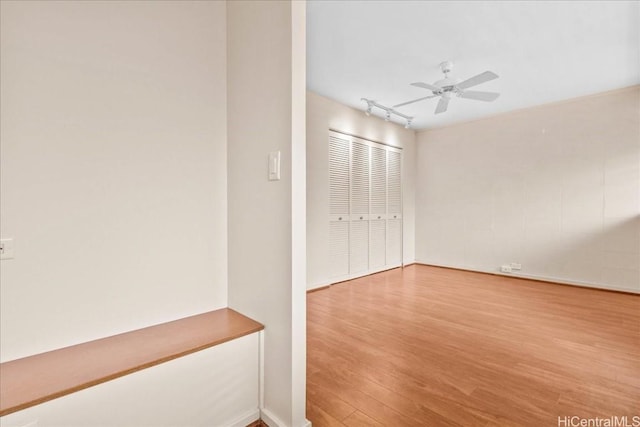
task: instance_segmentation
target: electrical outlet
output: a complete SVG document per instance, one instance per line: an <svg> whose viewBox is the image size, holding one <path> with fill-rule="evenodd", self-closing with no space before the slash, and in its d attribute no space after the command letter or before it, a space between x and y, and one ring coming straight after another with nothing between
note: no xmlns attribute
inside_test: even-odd
<svg viewBox="0 0 640 427"><path fill-rule="evenodd" d="M14 258L14 253L13 238L9 238L5 239L1 239L0 242L0 259L5 260Z"/></svg>
<svg viewBox="0 0 640 427"><path fill-rule="evenodd" d="M511 269L514 270L520 270L522 269L522 265L520 263L512 262L511 265Z"/></svg>
<svg viewBox="0 0 640 427"><path fill-rule="evenodd" d="M512 271L512 267L509 265L502 265L500 269L501 272L506 273L511 273Z"/></svg>

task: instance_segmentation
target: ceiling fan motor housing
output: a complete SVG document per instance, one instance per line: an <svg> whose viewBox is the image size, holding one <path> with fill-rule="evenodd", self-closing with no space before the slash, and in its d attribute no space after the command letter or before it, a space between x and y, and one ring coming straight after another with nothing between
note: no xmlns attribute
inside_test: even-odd
<svg viewBox="0 0 640 427"><path fill-rule="evenodd" d="M460 79L458 79L454 78L448 77L444 79L442 79L434 83L434 86L436 86L440 88L444 91L451 91L455 88L453 87L460 82Z"/></svg>
<svg viewBox="0 0 640 427"><path fill-rule="evenodd" d="M453 68L453 63L450 61L445 61L440 64L441 71L445 74L445 78L437 81L433 85L442 89L442 92L456 92L454 86L462 80L452 77L450 77L448 73L450 73Z"/></svg>

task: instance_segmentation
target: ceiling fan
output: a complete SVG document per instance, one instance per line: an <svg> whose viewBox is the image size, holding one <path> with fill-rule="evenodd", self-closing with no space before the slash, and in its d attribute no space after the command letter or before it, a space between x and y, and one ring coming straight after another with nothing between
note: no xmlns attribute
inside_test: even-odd
<svg viewBox="0 0 640 427"><path fill-rule="evenodd" d="M448 60L440 64L440 67L445 76L445 78L436 82L433 84L429 84L421 82L411 83L412 86L423 88L431 91L432 95L427 96L416 99L393 106L393 108L400 107L432 98L440 97L434 114L439 114L445 112L452 97L455 96L468 99L490 102L498 98L500 94L495 92L473 91L465 89L496 79L500 76L490 71L486 71L482 73L463 81L449 76L454 64Z"/></svg>

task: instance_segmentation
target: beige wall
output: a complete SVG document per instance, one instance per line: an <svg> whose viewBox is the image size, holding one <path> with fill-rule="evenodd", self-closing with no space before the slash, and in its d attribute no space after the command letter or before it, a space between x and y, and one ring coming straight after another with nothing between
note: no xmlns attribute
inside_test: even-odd
<svg viewBox="0 0 640 427"><path fill-rule="evenodd" d="M486 119L417 133L416 258L418 262L492 272L497 272L501 264L522 263L521 275L564 282L640 292L640 88L636 87L528 109Z"/></svg>
<svg viewBox="0 0 640 427"><path fill-rule="evenodd" d="M1 263L1 359L12 359L225 306L227 302L226 161L226 39L225 4L220 2L2 2L1 25L1 151L1 236L15 238L15 258Z"/></svg>
<svg viewBox="0 0 640 427"><path fill-rule="evenodd" d="M304 270L304 245L304 193L300 194L300 186L304 186L304 163L294 159L304 158L304 85L305 35L304 3L285 1L228 2L228 111L229 277L229 306L265 324L264 337L264 402L261 416L272 425L299 427L305 426L306 336L306 322ZM281 180L268 181L268 156L271 151L281 151Z"/></svg>
<svg viewBox="0 0 640 427"><path fill-rule="evenodd" d="M329 221L328 152L328 130L332 129L375 141L403 148L403 253L404 263L412 263L415 258L415 208L414 203L415 181L415 132L400 125L386 121L374 116L367 116L361 111L349 107L309 91L307 97L307 284L310 289L330 284L329 269Z"/></svg>

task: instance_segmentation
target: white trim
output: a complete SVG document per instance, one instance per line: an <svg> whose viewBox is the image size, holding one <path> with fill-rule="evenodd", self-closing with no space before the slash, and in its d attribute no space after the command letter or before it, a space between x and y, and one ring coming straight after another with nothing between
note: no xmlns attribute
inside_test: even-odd
<svg viewBox="0 0 640 427"><path fill-rule="evenodd" d="M328 282L323 281L323 282L318 283L310 285L309 286L308 284L307 291L309 291L325 287L329 286L333 283L332 281L328 281Z"/></svg>
<svg viewBox="0 0 640 427"><path fill-rule="evenodd" d="M404 263L393 266L389 266L383 267L381 269L357 273L352 274L348 274L345 276L340 276L332 278L326 281L319 282L312 285L307 285L307 291L311 291L315 289L322 288L333 285L337 283L344 282L362 277L369 276L373 274L381 273L384 271L393 270L397 268L401 268L408 264L412 264L417 261L413 261L409 263L404 262Z"/></svg>
<svg viewBox="0 0 640 427"><path fill-rule="evenodd" d="M390 270L403 267L402 263L396 265L390 266L386 266L378 269L345 275L332 278L324 285L316 285L312 288L308 288L308 290L314 289L322 286L326 286L367 276Z"/></svg>
<svg viewBox="0 0 640 427"><path fill-rule="evenodd" d="M256 408L238 418L227 426L230 427L245 427L250 424L260 419L260 409Z"/></svg>
<svg viewBox="0 0 640 427"><path fill-rule="evenodd" d="M433 263L416 259L416 263L429 266L450 268L468 271L493 274L501 276L543 281L560 284L604 290L608 290L639 294L640 294L640 289L624 288L597 283L563 279L551 276L546 276L530 275L519 273L502 273L499 271L494 271L486 270L464 266L457 266Z"/></svg>
<svg viewBox="0 0 640 427"><path fill-rule="evenodd" d="M259 366L258 370L259 374L258 380L259 386L258 394L259 393L258 399L259 403L259 408L264 408L264 330L259 330L259 360L258 362Z"/></svg>
<svg viewBox="0 0 640 427"><path fill-rule="evenodd" d="M286 427L286 424L285 424L271 413L271 412L266 409L262 408L260 412L261 412L261 420L265 423L270 427ZM304 423L301 427L312 427L312 423L307 419L305 419Z"/></svg>
<svg viewBox="0 0 640 427"><path fill-rule="evenodd" d="M401 147L387 143L382 142L363 137L350 133L339 130L333 128L329 128L329 132L332 132L337 133L343 136L349 137L356 138L362 141L365 141L371 143L382 145L386 147L398 150L403 150L403 147Z"/></svg>
<svg viewBox="0 0 640 427"><path fill-rule="evenodd" d="M261 420L265 423L270 427L286 427L286 424L284 423L272 414L269 410L265 408L261 408L260 411L261 416Z"/></svg>

